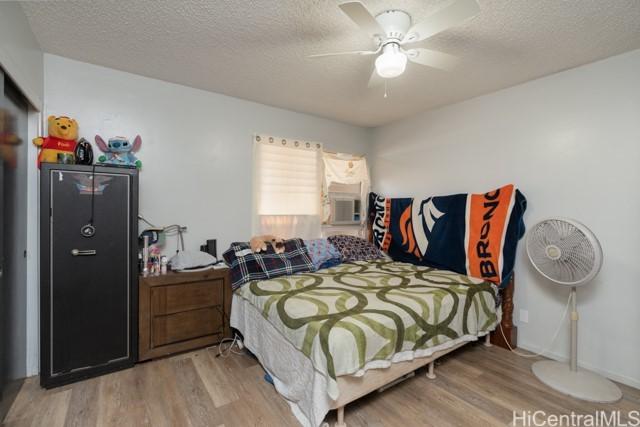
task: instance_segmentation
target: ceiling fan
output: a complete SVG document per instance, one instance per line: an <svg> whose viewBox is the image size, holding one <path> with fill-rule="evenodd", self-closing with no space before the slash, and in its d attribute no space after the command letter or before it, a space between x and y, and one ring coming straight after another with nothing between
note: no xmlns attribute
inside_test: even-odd
<svg viewBox="0 0 640 427"><path fill-rule="evenodd" d="M438 69L449 70L456 65L457 60L455 56L440 52L423 48L414 48L404 49L405 45L425 40L478 14L480 9L475 0L456 0L451 4L437 11L421 22L413 25L411 17L408 13L400 10L387 10L374 17L361 2L355 1L339 4L341 10L362 29L366 31L373 39L376 46L375 50L369 50L329 53L310 55L309 58L314 58L339 55L378 55L375 61L375 68L369 81L369 87L378 85L386 79L398 77L404 73L408 61L418 64Z"/></svg>

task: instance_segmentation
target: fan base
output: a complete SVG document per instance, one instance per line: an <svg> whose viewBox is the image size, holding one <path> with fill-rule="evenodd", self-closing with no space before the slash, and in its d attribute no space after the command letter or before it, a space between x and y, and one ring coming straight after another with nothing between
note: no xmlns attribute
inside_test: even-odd
<svg viewBox="0 0 640 427"><path fill-rule="evenodd" d="M387 39L391 39L402 40L411 25L411 19L410 15L403 11L397 10L388 10L376 16L376 19L380 25L385 31L385 35Z"/></svg>
<svg viewBox="0 0 640 427"><path fill-rule="evenodd" d="M622 394L619 388L611 381L604 377L590 371L579 368L576 372L571 371L569 364L555 361L540 361L532 364L532 371L539 380L548 386L564 394L586 401L604 403L612 403L622 399Z"/></svg>

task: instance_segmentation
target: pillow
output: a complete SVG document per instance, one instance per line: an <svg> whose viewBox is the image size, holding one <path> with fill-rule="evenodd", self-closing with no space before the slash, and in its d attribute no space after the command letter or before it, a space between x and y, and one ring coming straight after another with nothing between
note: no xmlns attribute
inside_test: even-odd
<svg viewBox="0 0 640 427"><path fill-rule="evenodd" d="M169 264L171 265L171 269L175 271L180 271L194 269L198 269L204 267L211 266L217 263L216 258L209 254L201 251L188 251L180 251L169 260Z"/></svg>
<svg viewBox="0 0 640 427"><path fill-rule="evenodd" d="M341 254L343 262L360 261L364 261L383 258L386 258L386 255L371 243L359 237L344 235L330 236L327 240L336 247Z"/></svg>
<svg viewBox="0 0 640 427"><path fill-rule="evenodd" d="M327 268L320 266L333 259L337 259L339 263L341 260L341 253L326 239L313 239L311 240L305 240L304 243L308 251L312 262L317 270L321 268Z"/></svg>
<svg viewBox="0 0 640 427"><path fill-rule="evenodd" d="M310 272L316 270L308 255L308 251L301 239L291 239L284 241L285 252L280 254L275 253L273 247L269 244L266 252L253 253L248 242L240 242L232 243L229 249L222 256L230 268L230 274L233 290L252 280L270 279L281 276L302 272Z"/></svg>

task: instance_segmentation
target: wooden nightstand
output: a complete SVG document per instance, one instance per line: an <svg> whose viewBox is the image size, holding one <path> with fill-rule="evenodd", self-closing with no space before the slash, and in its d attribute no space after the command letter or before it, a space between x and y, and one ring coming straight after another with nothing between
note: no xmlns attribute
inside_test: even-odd
<svg viewBox="0 0 640 427"><path fill-rule="evenodd" d="M219 343L223 338L230 337L230 326L228 322L231 306L231 287L227 268L197 272L182 273L170 272L166 275L143 277L139 278L139 351L138 360L142 361Z"/></svg>

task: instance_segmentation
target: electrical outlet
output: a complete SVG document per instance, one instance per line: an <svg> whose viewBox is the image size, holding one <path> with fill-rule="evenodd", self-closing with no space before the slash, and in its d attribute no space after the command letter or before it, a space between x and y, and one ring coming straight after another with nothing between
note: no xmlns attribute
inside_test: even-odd
<svg viewBox="0 0 640 427"><path fill-rule="evenodd" d="M529 319L529 314L527 310L521 309L520 308L519 315L519 321L523 323L528 323Z"/></svg>

